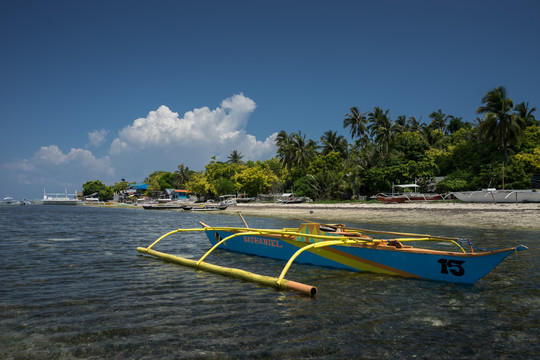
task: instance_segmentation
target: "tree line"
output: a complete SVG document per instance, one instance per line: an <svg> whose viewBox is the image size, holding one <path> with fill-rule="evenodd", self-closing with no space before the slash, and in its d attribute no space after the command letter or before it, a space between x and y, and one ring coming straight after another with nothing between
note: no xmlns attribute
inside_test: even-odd
<svg viewBox="0 0 540 360"><path fill-rule="evenodd" d="M243 161L243 155L235 149L223 163L212 158L203 171L193 171L181 164L175 172L155 171L145 179L149 193L171 188L181 189L214 198L221 195L244 193L248 196L269 193L291 192L317 200L348 199L390 191L393 184L414 182L425 188L437 178L443 178L437 185L437 192L472 190L489 187L518 189L530 187L533 174L540 173L540 126L534 115L536 109L527 102L514 103L508 96L505 88L501 86L487 92L476 111L478 117L471 122L438 109L429 115L429 124L413 116L401 115L392 120L389 110L378 107L364 112L353 106L343 118L343 128L349 130L351 142L334 130L325 131L318 141L307 138L301 131L288 133L282 129L276 137L276 157L265 161ZM108 188L106 196L125 189L129 184L124 180Z"/></svg>

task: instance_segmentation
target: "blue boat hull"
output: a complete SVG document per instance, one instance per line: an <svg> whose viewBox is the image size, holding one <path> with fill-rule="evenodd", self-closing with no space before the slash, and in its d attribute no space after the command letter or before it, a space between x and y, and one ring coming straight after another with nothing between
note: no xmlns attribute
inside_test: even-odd
<svg viewBox="0 0 540 360"><path fill-rule="evenodd" d="M365 271L412 278L468 284L474 284L493 269L510 254L523 248L517 247L477 253L464 253L430 250L407 247L398 248L393 246L365 244L336 245L311 249L303 252L294 262L354 271ZM245 235L241 234L224 242L220 248L241 253L288 261L299 249L314 242L313 238L275 235ZM206 234L212 245L234 234L234 230L229 231L217 230L206 230Z"/></svg>

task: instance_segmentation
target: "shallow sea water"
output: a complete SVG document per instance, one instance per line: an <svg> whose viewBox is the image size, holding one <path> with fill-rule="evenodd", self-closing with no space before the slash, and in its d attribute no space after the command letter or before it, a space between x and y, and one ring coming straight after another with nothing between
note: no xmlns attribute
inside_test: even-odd
<svg viewBox="0 0 540 360"><path fill-rule="evenodd" d="M0 358L5 359L170 359L348 359L427 358L448 359L463 358L536 359L540 353L539 237L537 232L495 229L428 227L424 226L370 225L359 221L351 226L468 237L479 247L494 248L525 244L531 249L513 255L473 286L404 279L381 275L340 271L305 265L293 265L286 278L319 287L319 293L315 299L164 262L138 253L136 247L149 245L162 234L180 227L194 228L200 220L211 225L242 226L241 219L236 215L87 207L43 206L0 206ZM218 250L206 260L211 263L277 277L284 266L283 262ZM156 250L194 259L203 255L211 246L203 233L174 234L156 245ZM299 222L257 217L245 217L250 226L267 228L296 226Z"/></svg>

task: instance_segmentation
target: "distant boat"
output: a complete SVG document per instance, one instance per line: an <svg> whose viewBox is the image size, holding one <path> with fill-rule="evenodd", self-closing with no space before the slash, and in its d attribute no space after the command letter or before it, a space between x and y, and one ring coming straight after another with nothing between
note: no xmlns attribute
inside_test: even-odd
<svg viewBox="0 0 540 360"><path fill-rule="evenodd" d="M219 204L207 203L202 203L204 204L190 206L192 205L187 206L183 206L183 210L186 211L215 211L226 210L228 207L228 205L223 203Z"/></svg>
<svg viewBox="0 0 540 360"><path fill-rule="evenodd" d="M223 196L219 196L220 204L225 205L225 204L229 206L237 206L237 201L238 199L236 195L221 195Z"/></svg>
<svg viewBox="0 0 540 360"><path fill-rule="evenodd" d="M10 205L19 204L20 202L9 196L3 199L3 203Z"/></svg>
<svg viewBox="0 0 540 360"><path fill-rule="evenodd" d="M453 195L459 200L466 202L507 203L536 202L540 202L540 191L535 189L523 190L498 190L494 188L490 188L477 191L455 192L450 193Z"/></svg>
<svg viewBox="0 0 540 360"><path fill-rule="evenodd" d="M293 193L283 193L277 201L278 203L287 204L294 204L306 202L306 201L310 201L310 199L306 197L298 197Z"/></svg>
<svg viewBox="0 0 540 360"><path fill-rule="evenodd" d="M183 209L187 205L183 204L157 204L154 203L150 204L146 204L142 205L144 209L149 210L176 210Z"/></svg>
<svg viewBox="0 0 540 360"><path fill-rule="evenodd" d="M429 193L409 192L397 193L393 192L390 194L384 193L380 193L376 195L377 200L387 203L402 203L408 201L430 201L439 200L443 199L443 195L435 193ZM415 190L421 186L415 184L405 184L403 185L397 185L393 186L392 190L396 187L403 189L407 189L411 188Z"/></svg>
<svg viewBox="0 0 540 360"><path fill-rule="evenodd" d="M43 205L82 205L83 201L78 199L76 193L72 194L68 194L66 189L66 193L46 193L44 189L44 196L42 202Z"/></svg>

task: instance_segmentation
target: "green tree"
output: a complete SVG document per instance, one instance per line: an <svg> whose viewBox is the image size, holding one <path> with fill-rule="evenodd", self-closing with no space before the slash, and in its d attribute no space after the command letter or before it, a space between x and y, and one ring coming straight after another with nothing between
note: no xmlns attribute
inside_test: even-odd
<svg viewBox="0 0 540 360"><path fill-rule="evenodd" d="M465 191L470 190L469 185L470 187L471 179L473 178L473 174L469 171L465 170L458 170L450 174L437 184L437 190L440 192Z"/></svg>
<svg viewBox="0 0 540 360"><path fill-rule="evenodd" d="M419 121L421 120L416 119L416 117L412 116L407 121L406 130L412 132L421 131L423 127L423 124Z"/></svg>
<svg viewBox="0 0 540 360"><path fill-rule="evenodd" d="M167 189L175 188L174 183L175 185L175 175L172 173L160 170L158 170L149 175L144 181L148 186L147 191L163 191Z"/></svg>
<svg viewBox="0 0 540 360"><path fill-rule="evenodd" d="M129 188L129 183L124 180L126 179L122 179L121 182L115 183L115 184L113 188L114 192L117 193L121 192Z"/></svg>
<svg viewBox="0 0 540 360"><path fill-rule="evenodd" d="M106 188L106 185L102 183L102 182L98 180L93 180L95 181L89 181L83 184L83 196L87 196L96 193L98 193Z"/></svg>
<svg viewBox="0 0 540 360"><path fill-rule="evenodd" d="M99 199L103 201L112 200L114 196L114 187L112 186L106 186L105 188L100 190L99 193Z"/></svg>
<svg viewBox="0 0 540 360"><path fill-rule="evenodd" d="M514 106L512 99L507 97L506 91L504 87L500 86L488 92L482 99L483 106L480 106L477 110L477 114L484 114L484 118L479 128L481 133L486 139L490 139L502 148L505 159L508 163L508 147L517 142L525 126L523 118L511 112Z"/></svg>
<svg viewBox="0 0 540 360"><path fill-rule="evenodd" d="M328 130L321 136L320 141L322 144L322 149L321 153L324 155L328 154L331 152L337 152L340 156L343 159L347 157L347 153L348 145L347 141L343 135L337 135L337 131Z"/></svg>
<svg viewBox="0 0 540 360"><path fill-rule="evenodd" d="M406 115L401 115L397 117L393 125L392 130L395 134L400 134L406 131L407 131L407 119Z"/></svg>
<svg viewBox="0 0 540 360"><path fill-rule="evenodd" d="M354 139L356 138L361 140L361 142L365 143L367 138L368 130L367 125L368 121L364 113L360 113L357 107L350 107L350 113L347 113L343 122L343 128L349 128L350 133L352 138Z"/></svg>
<svg viewBox="0 0 540 360"><path fill-rule="evenodd" d="M534 114L532 114L536 111L536 107L532 107L532 109L529 109L529 103L522 102L517 105L516 105L514 110L516 111L518 116L524 121L525 125L525 126L529 126L540 125L540 124L536 119Z"/></svg>
<svg viewBox="0 0 540 360"><path fill-rule="evenodd" d="M200 172L196 172L191 176L190 180L186 183L186 187L189 192L195 193L201 195L205 195L205 196L214 194L214 190L211 184L207 180L204 175L202 171Z"/></svg>
<svg viewBox="0 0 540 360"><path fill-rule="evenodd" d="M462 117L457 117L450 115L449 118L449 122L447 127L448 133L452 134L463 128L469 129L473 126L472 125L471 123L462 121Z"/></svg>
<svg viewBox="0 0 540 360"><path fill-rule="evenodd" d="M428 127L424 127L422 130L422 135L427 143L432 147L437 147L442 146L442 140L443 140L445 136L443 132L442 131L438 129L434 129L429 126Z"/></svg>
<svg viewBox="0 0 540 360"><path fill-rule="evenodd" d="M393 133L392 129L393 125L388 113L389 113L389 110L384 110L378 107L374 107L374 111L368 114L368 119L370 123L368 126L369 131L374 143L378 145L381 149L383 154L387 154L389 150L391 144L393 140Z"/></svg>
<svg viewBox="0 0 540 360"><path fill-rule="evenodd" d="M429 147L426 141L422 135L418 132L410 132L407 131L400 133L395 136L394 147L395 151L399 152L400 157L411 160L417 161L424 157L426 151Z"/></svg>
<svg viewBox="0 0 540 360"><path fill-rule="evenodd" d="M312 197L318 200L326 200L340 197L340 187L344 184L343 163L339 153L334 151L327 154L320 154L313 159L307 171L308 173L309 184L312 189Z"/></svg>
<svg viewBox="0 0 540 360"><path fill-rule="evenodd" d="M531 152L540 145L540 126L529 126L524 130L521 143L520 143L518 148L520 152Z"/></svg>
<svg viewBox="0 0 540 360"><path fill-rule="evenodd" d="M520 153L515 155L516 162L521 163L525 171L531 174L534 173L540 173L540 145L531 152L527 153Z"/></svg>
<svg viewBox="0 0 540 360"><path fill-rule="evenodd" d="M215 195L218 196L232 194L234 194L237 190L235 182L230 179L225 178L221 178L215 181L214 181L212 185L215 190Z"/></svg>
<svg viewBox="0 0 540 360"><path fill-rule="evenodd" d="M310 139L306 141L306 134L302 135L301 130L297 133L291 133L291 139L290 150L292 154L292 163L297 167L305 174L310 162L317 154L317 146L316 142Z"/></svg>
<svg viewBox="0 0 540 360"><path fill-rule="evenodd" d="M228 157L228 163L239 164L243 163L242 162L243 155L241 155L241 153L234 149Z"/></svg>
<svg viewBox="0 0 540 360"><path fill-rule="evenodd" d="M178 165L177 169L174 173L174 179L173 184L175 189L182 189L189 180L194 171L191 170L190 171L188 167L183 164L179 164L181 165Z"/></svg>
<svg viewBox="0 0 540 360"><path fill-rule="evenodd" d="M224 178L226 179L230 179L247 167L246 164L212 161L205 166L205 176L210 183L217 181Z"/></svg>
<svg viewBox="0 0 540 360"><path fill-rule="evenodd" d="M276 137L277 155L278 158L281 162L283 168L287 168L290 172L294 164L293 157L292 136L287 134L286 130L281 130Z"/></svg>
<svg viewBox="0 0 540 360"><path fill-rule="evenodd" d="M277 179L275 175L268 167L261 163L256 166L244 169L244 170L233 177L239 192L246 193L250 196L255 196L262 193L266 193Z"/></svg>
<svg viewBox="0 0 540 360"><path fill-rule="evenodd" d="M217 196L234 193L237 189L233 180L234 176L249 166L243 163L231 163L212 160L210 163L205 166L204 176L206 180L210 185L213 194Z"/></svg>
<svg viewBox="0 0 540 360"><path fill-rule="evenodd" d="M292 188L292 192L297 196L304 197L308 197L312 199L317 199L316 193L312 185L312 179L310 175L306 175L299 178L294 181Z"/></svg>
<svg viewBox="0 0 540 360"><path fill-rule="evenodd" d="M429 116L429 118L433 120L430 124L430 127L435 130L438 130L445 134L446 130L446 124L448 119L447 115L443 113L441 109L437 109L439 110L435 112L432 112Z"/></svg>

